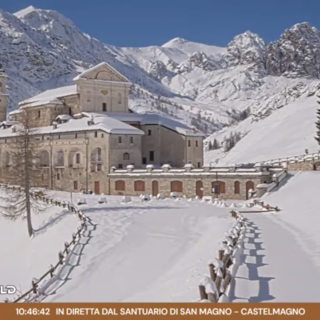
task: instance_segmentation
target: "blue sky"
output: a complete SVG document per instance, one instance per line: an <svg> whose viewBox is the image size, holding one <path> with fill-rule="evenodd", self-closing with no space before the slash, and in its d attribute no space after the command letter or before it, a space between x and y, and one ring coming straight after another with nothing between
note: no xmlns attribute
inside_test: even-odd
<svg viewBox="0 0 320 320"><path fill-rule="evenodd" d="M12 13L30 5L39 8L56 10L72 20L79 29L106 43L121 46L137 46L160 45L175 37L181 37L192 41L221 46L225 46L234 36L248 30L259 34L267 43L278 39L282 32L296 23L306 21L320 29L320 0L314 0L189 0L52 0L0 0L0 8Z"/></svg>

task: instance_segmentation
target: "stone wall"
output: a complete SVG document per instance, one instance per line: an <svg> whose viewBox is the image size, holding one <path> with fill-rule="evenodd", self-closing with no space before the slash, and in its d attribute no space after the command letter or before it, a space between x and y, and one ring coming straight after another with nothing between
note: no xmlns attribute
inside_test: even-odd
<svg viewBox="0 0 320 320"><path fill-rule="evenodd" d="M307 161L302 161L292 162L288 163L287 167L288 171L313 171L315 166L315 161L314 160L311 160Z"/></svg>
<svg viewBox="0 0 320 320"><path fill-rule="evenodd" d="M188 197L203 196L216 196L222 199L235 199L242 200L248 198L248 190L252 188L255 189L258 184L265 183L270 183L272 179L272 174L268 171L256 171L259 169L249 169L246 171L239 171L225 168L220 171L201 169L187 170L189 169L168 169L154 170L150 169L144 170L115 170L109 174L110 194L115 195L127 195L136 196L142 194L151 194L155 197L159 192L169 196L172 191L177 192L180 196L184 195ZM213 188L215 183L221 183L225 185L220 190L220 195L213 194ZM178 181L182 183L182 190L177 191L173 185ZM116 181L123 181L125 186L124 190L120 190L115 187L120 184ZM234 187L237 181L238 187ZM135 188L135 181L138 185ZM144 188L140 187L144 184Z"/></svg>

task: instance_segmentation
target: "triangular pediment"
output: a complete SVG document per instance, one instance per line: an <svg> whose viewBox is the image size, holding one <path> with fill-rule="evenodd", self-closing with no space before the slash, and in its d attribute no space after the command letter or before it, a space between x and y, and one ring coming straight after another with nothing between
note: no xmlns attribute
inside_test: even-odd
<svg viewBox="0 0 320 320"><path fill-rule="evenodd" d="M85 71L77 76L74 80L85 79L103 80L107 81L124 82L129 83L129 80L121 74L116 70L106 63L102 63L100 64L95 66Z"/></svg>

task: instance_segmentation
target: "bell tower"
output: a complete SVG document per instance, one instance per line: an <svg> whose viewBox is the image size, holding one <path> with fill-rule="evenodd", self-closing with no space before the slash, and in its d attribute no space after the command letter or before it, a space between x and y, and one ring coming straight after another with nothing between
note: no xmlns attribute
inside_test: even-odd
<svg viewBox="0 0 320 320"><path fill-rule="evenodd" d="M7 98L8 96L6 92L6 84L7 76L2 68L2 66L0 63L0 122L2 122L6 120L7 114Z"/></svg>

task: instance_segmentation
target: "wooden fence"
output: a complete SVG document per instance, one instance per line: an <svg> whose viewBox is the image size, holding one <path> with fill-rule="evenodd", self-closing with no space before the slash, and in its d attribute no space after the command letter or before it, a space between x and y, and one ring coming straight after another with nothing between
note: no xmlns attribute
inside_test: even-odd
<svg viewBox="0 0 320 320"><path fill-rule="evenodd" d="M268 211L275 211L277 212L281 210L277 207L279 206L274 207L269 205L270 204L265 205L263 201L254 200L253 203L253 205L258 205L262 207L262 208L267 210Z"/></svg>
<svg viewBox="0 0 320 320"><path fill-rule="evenodd" d="M233 258L234 256L235 250L237 250L240 244L239 241L241 241L245 225L246 219L236 212L232 210L231 213L232 218L233 218L237 221L230 232L230 235L226 237L226 241L222 241L225 248L218 251L218 258L215 258L214 261L209 263L209 271L210 277L204 277L201 281L199 285L200 300L215 303L219 302L220 297L226 292L228 286L232 279L232 275L229 268L235 263Z"/></svg>
<svg viewBox="0 0 320 320"><path fill-rule="evenodd" d="M32 192L31 195L35 200L39 200L49 204L68 209L71 212L76 213L80 221L80 226L78 227L76 232L72 234L72 238L70 242L64 242L64 249L58 253L58 262L54 265L38 279L31 281L31 289L21 295L16 299L11 302L15 303L19 302L31 294L37 294L39 291L39 285L44 279L48 277L52 278L54 276L54 272L61 266L63 265L65 260L69 254L71 250L71 246L75 245L80 240L82 232L87 228L87 225L91 220L83 214L83 212L77 209L71 204L58 200L46 197L43 192ZM0 186L1 188L15 190L15 189L22 190L22 188L18 186L12 186L1 184ZM3 302L10 302L8 299Z"/></svg>

